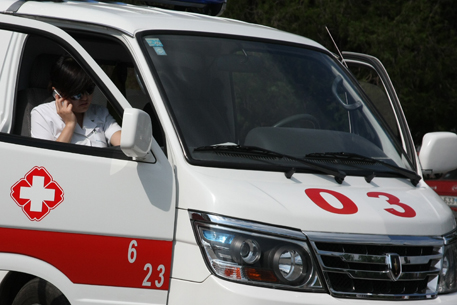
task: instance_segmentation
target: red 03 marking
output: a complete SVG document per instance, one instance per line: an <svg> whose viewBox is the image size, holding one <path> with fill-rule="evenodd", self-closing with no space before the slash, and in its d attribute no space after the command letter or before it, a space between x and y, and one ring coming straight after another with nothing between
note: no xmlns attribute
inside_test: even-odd
<svg viewBox="0 0 457 305"><path fill-rule="evenodd" d="M358 212L358 207L351 199L344 195L338 192L330 190L314 188L306 189L305 192L310 199L318 206L324 210L332 213L346 215L354 214ZM408 205L401 202L399 198L391 194L382 192L368 192L366 196L373 198L377 198L382 199L382 197L387 198L386 202L393 206L401 207L402 211L393 208L389 208L383 209L391 214L399 217L412 218L416 216L416 213L414 209ZM323 193L331 195L335 198L341 203L342 207L338 208L330 204L322 195Z"/></svg>
<svg viewBox="0 0 457 305"><path fill-rule="evenodd" d="M369 197L378 198L382 197L386 197L389 199L385 200L391 205L395 205L398 206L403 209L403 212L397 210L393 208L388 208L384 210L396 216L408 218L412 218L416 216L416 213L414 209L409 206L405 204L400 202L400 199L390 194L382 192L370 192L366 194Z"/></svg>
<svg viewBox="0 0 457 305"><path fill-rule="evenodd" d="M337 214L354 214L358 212L358 208L354 202L346 196L340 193L334 191L322 189L306 189L305 192L312 201L321 208L329 212ZM322 195L322 193L326 193L331 195L337 199L341 203L343 207L341 208L337 208L328 203Z"/></svg>

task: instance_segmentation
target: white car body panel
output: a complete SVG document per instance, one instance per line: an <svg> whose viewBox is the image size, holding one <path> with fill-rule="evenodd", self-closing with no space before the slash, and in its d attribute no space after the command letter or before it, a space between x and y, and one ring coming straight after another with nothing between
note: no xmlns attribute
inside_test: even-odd
<svg viewBox="0 0 457 305"><path fill-rule="evenodd" d="M185 296L187 293L195 295L198 303L205 302L209 299L217 298L219 303L224 305L233 304L234 298L237 303L241 305L257 303L269 305L280 304L294 305L305 304L328 305L347 304L361 305L376 304L396 305L399 301L375 301L347 299L339 299L333 298L324 293L309 293L293 292L281 290L274 290L257 287L243 286L245 287L236 287L236 284L211 277L201 285L195 283L176 280L172 280L171 289L177 291L188 292L186 293L172 295L169 300L170 305L181 304L186 301ZM455 299L453 295L442 295L436 299L423 301L423 300L416 301L412 300L405 301L409 304L418 305L426 303L429 304L454 304Z"/></svg>
<svg viewBox="0 0 457 305"><path fill-rule="evenodd" d="M455 226L446 206L439 197L423 182L418 187L414 187L406 179L376 178L369 184L361 177L347 177L342 185L337 184L332 177L321 175L294 174L293 179L286 179L283 173L246 172L227 169L211 169L200 167L178 172L178 179L193 182L181 187L180 192L182 198L179 203L181 208L205 211L242 218L249 214L251 219L263 223L285 225L305 231L359 233L368 234L407 235L424 235L428 236L439 235L443 232L450 232ZM345 195L353 201L358 208L356 213L349 215L343 215L326 211L318 206L306 195L305 190L314 188L335 191ZM397 197L404 203L412 207L416 212L414 219L396 216L384 210L392 207L403 213L403 208L390 205L385 198L371 198L366 195L370 192L385 192ZM343 208L342 204L329 193L325 198L337 210ZM408 225L408 220L411 224L417 221L422 226ZM234 185L237 191L233 192L227 185Z"/></svg>
<svg viewBox="0 0 457 305"><path fill-rule="evenodd" d="M126 5L113 7L103 3L88 3L68 2L72 9L63 8L59 3L44 3L26 2L19 10L20 14L39 16L44 16L54 18L58 16L63 19L117 28L133 36L138 32L146 29L163 30L179 30L225 34L238 35L257 37L268 39L275 39L297 43L303 43L315 47L324 49L321 45L311 40L295 35L264 26L254 25L239 21L196 14L183 13L144 6L140 7L131 5ZM179 22L175 21L179 18Z"/></svg>

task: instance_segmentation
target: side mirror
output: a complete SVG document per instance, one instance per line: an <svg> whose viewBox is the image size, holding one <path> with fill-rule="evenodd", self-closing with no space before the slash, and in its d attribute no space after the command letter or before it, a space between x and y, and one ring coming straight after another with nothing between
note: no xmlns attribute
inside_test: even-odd
<svg viewBox="0 0 457 305"><path fill-rule="evenodd" d="M420 162L424 173L431 174L442 174L457 168L457 136L455 133L447 132L432 132L424 135L419 155Z"/></svg>
<svg viewBox="0 0 457 305"><path fill-rule="evenodd" d="M145 112L141 110L133 108L124 109L122 128L121 141L120 147L124 154L135 159L145 159L151 149L152 141L152 126L150 116Z"/></svg>

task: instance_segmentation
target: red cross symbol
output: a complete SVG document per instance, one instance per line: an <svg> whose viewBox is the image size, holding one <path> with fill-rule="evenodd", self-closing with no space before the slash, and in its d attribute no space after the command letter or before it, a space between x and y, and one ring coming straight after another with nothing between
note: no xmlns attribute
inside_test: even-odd
<svg viewBox="0 0 457 305"><path fill-rule="evenodd" d="M57 182L54 181L52 177L44 167L39 167L35 166L21 179L14 184L11 188L11 198L15 201L17 205L21 207L23 211L31 221L41 221L50 211L58 206L64 199L64 194L62 189Z"/></svg>

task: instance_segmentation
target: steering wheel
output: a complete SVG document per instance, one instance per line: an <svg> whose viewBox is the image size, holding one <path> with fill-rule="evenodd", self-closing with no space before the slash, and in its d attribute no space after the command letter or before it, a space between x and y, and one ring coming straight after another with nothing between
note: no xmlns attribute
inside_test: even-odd
<svg viewBox="0 0 457 305"><path fill-rule="evenodd" d="M311 125L312 123L314 129L320 129L320 125L318 119L313 116L309 114L297 114L284 118L272 126L275 127L282 127L292 122L299 121L301 120L311 122Z"/></svg>

